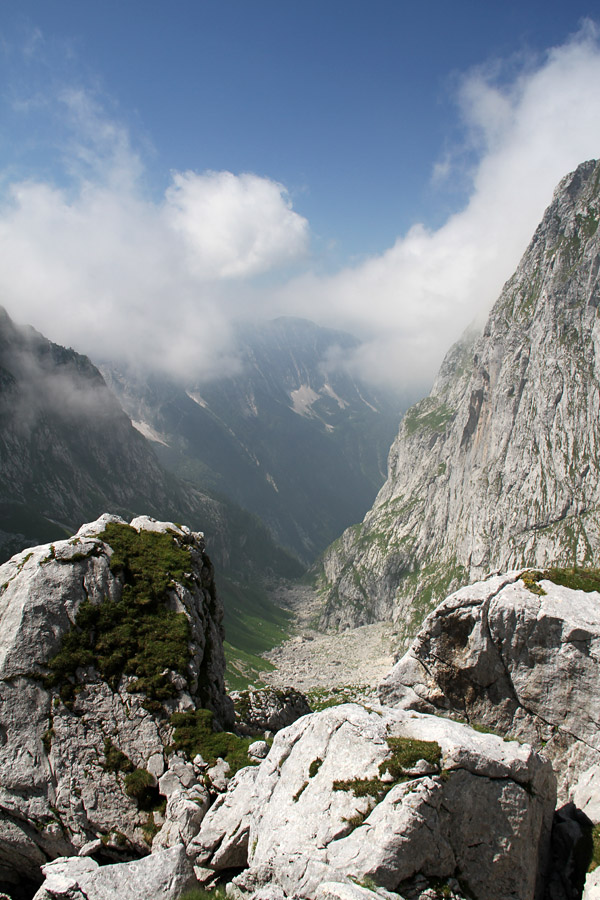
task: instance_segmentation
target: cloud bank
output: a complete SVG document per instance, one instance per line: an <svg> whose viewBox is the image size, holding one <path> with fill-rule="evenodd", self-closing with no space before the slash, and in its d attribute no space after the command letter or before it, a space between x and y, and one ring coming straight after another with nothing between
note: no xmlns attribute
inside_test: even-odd
<svg viewBox="0 0 600 900"><path fill-rule="evenodd" d="M0 300L15 319L31 322L53 340L72 346L96 359L124 359L195 379L228 373L236 364L230 329L234 322L276 315L302 315L327 325L350 330L366 341L353 365L373 381L425 389L450 344L473 318L485 314L516 266L561 177L584 160L600 154L600 49L595 25L587 22L578 34L540 59L522 59L472 71L462 77L455 97L465 140L431 172L439 191L446 180L469 180L470 196L466 206L434 231L418 223L385 252L326 277L311 269L309 222L295 211L283 184L254 174L174 172L163 196L156 201L143 192L143 164L132 150L124 128L108 120L83 92L66 92L60 100L74 122L74 138L64 157L72 179L68 189L36 180L8 184L0 206Z"/></svg>
<svg viewBox="0 0 600 900"><path fill-rule="evenodd" d="M468 204L436 231L417 224L384 254L325 279L308 275L288 288L288 301L297 306L300 296L311 299L306 314L324 313L329 323L343 321L346 327L361 335L367 342L356 360L362 371L377 380L425 386L432 378L446 350L474 318L484 317L517 265L560 179L584 160L600 156L600 52L597 29L590 23L563 46L551 49L543 60L521 60L520 73L507 80L506 73L498 64L470 72L461 80L457 100L466 131L464 144L431 175L437 179L463 179L465 148L475 160L470 171L471 193Z"/></svg>

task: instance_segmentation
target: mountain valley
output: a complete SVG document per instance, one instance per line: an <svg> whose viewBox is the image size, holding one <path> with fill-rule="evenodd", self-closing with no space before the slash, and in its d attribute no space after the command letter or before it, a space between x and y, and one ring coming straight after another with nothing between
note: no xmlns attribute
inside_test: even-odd
<svg viewBox="0 0 600 900"><path fill-rule="evenodd" d="M600 162L588 161L562 180L525 254L480 331L471 328L448 353L430 395L406 411L390 450L384 484L383 445L400 407L325 362L355 340L302 320L280 319L240 336L241 374L215 383L183 385L113 367L101 373L89 360L0 315L0 496L5 557L18 550L0 569L0 887L14 900L191 900L225 886L229 900L593 900L600 898L600 752L597 699L600 694L600 527ZM327 547L307 574L306 567L351 515L364 516Z"/></svg>
<svg viewBox="0 0 600 900"><path fill-rule="evenodd" d="M234 353L241 369L237 374L204 382L178 382L156 374L103 365L103 375L138 429L150 439L158 457L167 469L204 490L211 490L258 516L266 524L275 542L309 565L342 530L365 513L385 479L387 453L405 406L398 392L376 390L350 375L343 366L346 358L360 345L356 338L343 332L326 329L306 320L282 317L269 322L244 324L238 328Z"/></svg>

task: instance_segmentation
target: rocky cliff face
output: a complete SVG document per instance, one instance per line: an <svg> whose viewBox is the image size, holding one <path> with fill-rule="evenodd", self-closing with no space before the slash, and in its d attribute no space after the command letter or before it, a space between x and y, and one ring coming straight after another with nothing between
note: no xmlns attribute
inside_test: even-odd
<svg viewBox="0 0 600 900"><path fill-rule="evenodd" d="M168 784L185 764L177 749L184 746L183 725L198 707L210 711L221 726L233 723L233 705L225 694L220 603L216 597L211 563L205 553L202 537L186 528L141 517L128 524L114 516L106 516L81 528L74 538L22 552L0 568L0 882L4 885L40 881L39 866L58 856L76 854L90 842L97 860L131 859L146 854L162 820Z"/></svg>
<svg viewBox="0 0 600 900"><path fill-rule="evenodd" d="M135 423L153 442L159 459L167 468L205 488L213 489L262 518L277 543L290 549L302 560L309 563L350 523L365 514L385 478L385 459L404 406L399 398L371 388L335 366L335 360L355 350L359 341L344 332L323 328L307 320L285 317L269 322L246 326L238 332L236 350L242 370L237 374L205 383L173 383L159 376L104 369L108 382Z"/></svg>
<svg viewBox="0 0 600 900"><path fill-rule="evenodd" d="M600 529L597 511L600 498L600 280L600 163L591 160L563 179L514 276L507 282L481 335L468 334L449 351L430 395L406 413L389 456L387 480L363 523L350 529L325 553L321 580L326 596L324 622L341 627L393 616L412 635L428 610L452 588L496 570L554 563L592 564L600 548Z"/></svg>

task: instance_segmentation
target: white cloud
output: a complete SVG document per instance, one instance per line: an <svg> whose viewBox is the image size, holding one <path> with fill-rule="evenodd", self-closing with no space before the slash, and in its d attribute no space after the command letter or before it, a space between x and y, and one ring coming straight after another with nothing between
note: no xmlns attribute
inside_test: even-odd
<svg viewBox="0 0 600 900"><path fill-rule="evenodd" d="M212 279L253 276L293 261L306 252L308 247L308 222L293 211L285 189L282 185L252 174L233 175L229 172L207 172L200 175L190 171L173 174L173 184L167 191L165 212L169 225L181 235L188 252L189 265L200 277Z"/></svg>
<svg viewBox="0 0 600 900"><path fill-rule="evenodd" d="M282 184L251 174L175 172L164 197L153 201L142 192L143 173L140 159L132 149L126 129L111 120L81 91L65 92L60 99L77 135L67 150L73 183L69 190L34 181L13 184L0 207L0 300L17 320L30 322L53 339L96 357L122 356L149 361L154 366L201 376L231 370L230 323L241 318L283 314L304 315L322 323L351 330L367 341L355 363L372 378L423 386L431 380L446 349L476 315L487 310L514 269L561 177L583 160L600 154L600 51L595 27L587 23L575 37L538 59L522 60L510 76L510 65L476 69L463 78L457 97L464 128L472 189L468 203L436 231L417 224L385 252L327 278L308 271L279 288L251 281L275 268L305 261L309 242L308 222L295 212ZM460 152L444 156L432 174L439 179L466 178L460 162L466 155Z"/></svg>
<svg viewBox="0 0 600 900"><path fill-rule="evenodd" d="M560 179L584 160L600 155L600 55L596 28L589 23L562 47L552 48L541 62L523 61L521 71L510 78L497 67L472 71L463 79L459 94L460 109L468 130L465 140L470 148L479 147L479 157L471 175L472 189L468 205L433 232L418 224L383 254L328 278L308 276L287 287L285 299L289 307L351 329L368 340L357 359L361 371L378 379L424 386L431 380L446 350L473 318L488 310L520 259ZM452 177L451 163L446 156L433 172L434 178Z"/></svg>
<svg viewBox="0 0 600 900"><path fill-rule="evenodd" d="M307 253L308 222L292 210L290 201L281 184L253 175L174 173L164 201L155 203L142 195L139 185L142 164L130 146L126 129L104 118L92 100L79 90L60 97L75 125L76 140L69 145L69 162L74 186L63 190L42 182L19 182L9 187L0 211L0 300L17 320L30 322L52 339L100 359L120 358L195 377L228 372L235 366L230 347L230 326L245 302L239 278L255 275L286 264Z"/></svg>

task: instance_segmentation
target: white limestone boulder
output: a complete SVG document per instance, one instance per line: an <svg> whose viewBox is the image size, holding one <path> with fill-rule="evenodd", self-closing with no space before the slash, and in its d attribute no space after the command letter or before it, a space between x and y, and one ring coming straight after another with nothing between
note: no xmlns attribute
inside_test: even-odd
<svg viewBox="0 0 600 900"><path fill-rule="evenodd" d="M130 526L117 517L107 515L81 528L75 538L25 550L0 567L0 883L39 883L39 867L54 857L74 855L91 842L102 838L101 850L94 855L106 862L131 859L147 853L154 833L163 821L159 812L151 808L160 803L158 780L188 789L203 778L190 763L178 762L171 754L174 732L169 723L170 713L208 705L223 723L233 721L233 706L225 694L222 640L222 607L216 597L212 570L201 536L181 526L140 517ZM109 684L93 665L80 666L60 684L48 682L49 664L63 646L64 637L77 631L77 614L84 602L94 607L120 601L128 574L110 568L114 549L101 536L108 525L169 534L178 553L185 551L189 569L182 583L172 581L163 598L168 614L183 614L187 622L189 662L179 671L166 669L163 673L173 686L164 698L148 703L144 692L132 691L136 677L120 670ZM140 801L127 786L127 775L134 768L139 770L152 796ZM174 766L169 777L169 760Z"/></svg>
<svg viewBox="0 0 600 900"><path fill-rule="evenodd" d="M179 846L152 854L142 859L127 863L103 866L90 859L70 858L60 858L41 867L46 880L32 900L117 900L177 900L183 892L194 887L197 883L183 847Z"/></svg>
<svg viewBox="0 0 600 900"><path fill-rule="evenodd" d="M533 593L515 571L464 587L449 596L428 616L414 642L379 687L380 700L392 706L453 715L534 744L551 758L559 779L559 799L584 803L587 814L597 823L600 806L595 787L600 756L600 593L570 589L542 579L538 585L544 593Z"/></svg>
<svg viewBox="0 0 600 900"><path fill-rule="evenodd" d="M208 812L187 851L200 869L218 872L234 866L247 868L232 882L239 893L255 895L269 885L279 887L288 897L313 898L322 882L372 882L380 888L401 894L419 877L441 879L459 876L479 900L527 900L534 897L546 857L555 798L555 781L550 765L528 746L480 733L451 720L381 707L371 711L349 704L304 717L277 735L268 756L257 769L240 771L226 792ZM425 755L427 765L418 764Z"/></svg>

